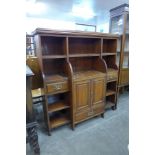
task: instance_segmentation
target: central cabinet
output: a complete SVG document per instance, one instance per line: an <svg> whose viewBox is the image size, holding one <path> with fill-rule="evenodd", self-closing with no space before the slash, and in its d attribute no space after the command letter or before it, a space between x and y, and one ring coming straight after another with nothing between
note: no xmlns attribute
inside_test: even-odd
<svg viewBox="0 0 155 155"><path fill-rule="evenodd" d="M105 74L95 71L88 71L84 73L80 73L84 75L79 75L78 79L74 79L73 84L73 101L74 117L74 121L73 128L75 124L82 121L94 116L102 114L103 117L104 111L105 99L106 83L106 79ZM82 76L85 76L83 79ZM87 75L90 74L90 76Z"/></svg>
<svg viewBox="0 0 155 155"><path fill-rule="evenodd" d="M44 111L47 127L50 135L51 128L52 129L67 123L71 123L73 130L77 123L81 122L95 116L101 115L102 117L104 114L106 105L111 101L113 107L116 103L114 99L116 92L115 88L117 84L117 75L113 73L118 71L115 61L115 50L117 43L118 35L113 35L100 33L72 31L56 31L48 29L43 29L39 28L34 31L34 37L36 49L36 53L40 64L44 81L45 97ZM107 84L107 82L115 82L112 84ZM111 92L107 94L107 90Z"/></svg>

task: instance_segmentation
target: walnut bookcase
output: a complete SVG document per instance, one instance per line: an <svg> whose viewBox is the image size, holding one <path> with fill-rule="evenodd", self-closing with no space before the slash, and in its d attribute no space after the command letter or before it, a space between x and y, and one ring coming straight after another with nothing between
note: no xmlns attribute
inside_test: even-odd
<svg viewBox="0 0 155 155"><path fill-rule="evenodd" d="M118 35L113 35L94 32L68 31L59 31L47 29L39 28L33 32L35 43L36 48L36 52L41 68L44 81L45 96L44 113L49 135L51 130L52 129L70 122L74 130L75 125L80 122L99 115L103 116L106 107L111 106L114 110L116 107L116 90L118 73L118 69L116 65L116 55L117 43Z"/></svg>

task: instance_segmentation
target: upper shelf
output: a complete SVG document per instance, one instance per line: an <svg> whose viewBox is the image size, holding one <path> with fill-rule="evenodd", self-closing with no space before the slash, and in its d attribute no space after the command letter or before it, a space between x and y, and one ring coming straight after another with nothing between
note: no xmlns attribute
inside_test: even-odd
<svg viewBox="0 0 155 155"><path fill-rule="evenodd" d="M43 56L51 55L55 56L53 55L62 55L66 54L66 38L64 37L46 36L42 36L41 38L42 54Z"/></svg>
<svg viewBox="0 0 155 155"><path fill-rule="evenodd" d="M68 57L65 55L46 55L41 57L44 59L53 59L64 58Z"/></svg>
<svg viewBox="0 0 155 155"><path fill-rule="evenodd" d="M96 54L98 53L99 54L101 50L101 39L99 38L79 38L71 37L73 38L69 38L68 41L69 45L68 43L69 53L72 54L92 54L90 53Z"/></svg>
<svg viewBox="0 0 155 155"><path fill-rule="evenodd" d="M105 56L116 55L116 51L115 53L110 53L104 52L106 53L102 53L102 56Z"/></svg>
<svg viewBox="0 0 155 155"><path fill-rule="evenodd" d="M92 53L88 54L69 54L69 57L93 57L100 56L100 53ZM84 53L85 53L85 52L84 51Z"/></svg>
<svg viewBox="0 0 155 155"><path fill-rule="evenodd" d="M104 36L104 34L94 37L93 38L90 34L90 37L83 36L83 33L81 33L81 36L73 35L74 36L69 36L64 33L64 37L63 35L59 36L59 32L57 35L51 35L45 34L40 36L40 41L41 43L40 50L42 54L42 59L46 60L49 59L58 59L80 57L94 57L116 55L116 51L117 43L118 36L109 35L107 35L111 37Z"/></svg>
<svg viewBox="0 0 155 155"><path fill-rule="evenodd" d="M103 47L102 52L105 53L115 53L117 48L117 39L105 39L107 40L103 40Z"/></svg>

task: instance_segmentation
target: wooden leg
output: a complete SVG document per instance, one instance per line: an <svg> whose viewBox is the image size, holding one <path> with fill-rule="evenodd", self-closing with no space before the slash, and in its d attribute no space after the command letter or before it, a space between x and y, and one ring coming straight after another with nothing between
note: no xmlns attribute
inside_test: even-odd
<svg viewBox="0 0 155 155"><path fill-rule="evenodd" d="M36 155L40 155L40 148L38 142L38 137L37 132L35 127L32 127L27 129L28 139L29 143L35 154Z"/></svg>
<svg viewBox="0 0 155 155"><path fill-rule="evenodd" d="M117 102L115 105L115 111L117 108Z"/></svg>
<svg viewBox="0 0 155 155"><path fill-rule="evenodd" d="M48 137L49 136L51 136L51 134L52 128L51 130L49 126L47 126Z"/></svg>
<svg viewBox="0 0 155 155"><path fill-rule="evenodd" d="M51 136L51 131L48 131L48 136Z"/></svg>
<svg viewBox="0 0 155 155"><path fill-rule="evenodd" d="M103 114L102 112L101 117L104 118L104 113Z"/></svg>
<svg viewBox="0 0 155 155"><path fill-rule="evenodd" d="M113 109L111 110L116 110L116 105L115 105L111 107Z"/></svg>
<svg viewBox="0 0 155 155"><path fill-rule="evenodd" d="M120 90L119 86L117 89L117 98L118 100Z"/></svg>
<svg viewBox="0 0 155 155"><path fill-rule="evenodd" d="M72 129L74 132L75 128L75 124L72 124Z"/></svg>

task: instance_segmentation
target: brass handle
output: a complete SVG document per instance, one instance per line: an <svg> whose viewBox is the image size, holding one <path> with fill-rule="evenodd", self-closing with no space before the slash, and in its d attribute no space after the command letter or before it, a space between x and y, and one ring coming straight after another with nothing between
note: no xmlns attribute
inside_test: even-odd
<svg viewBox="0 0 155 155"><path fill-rule="evenodd" d="M55 90L59 90L62 89L62 84L56 84L55 86L54 84Z"/></svg>

